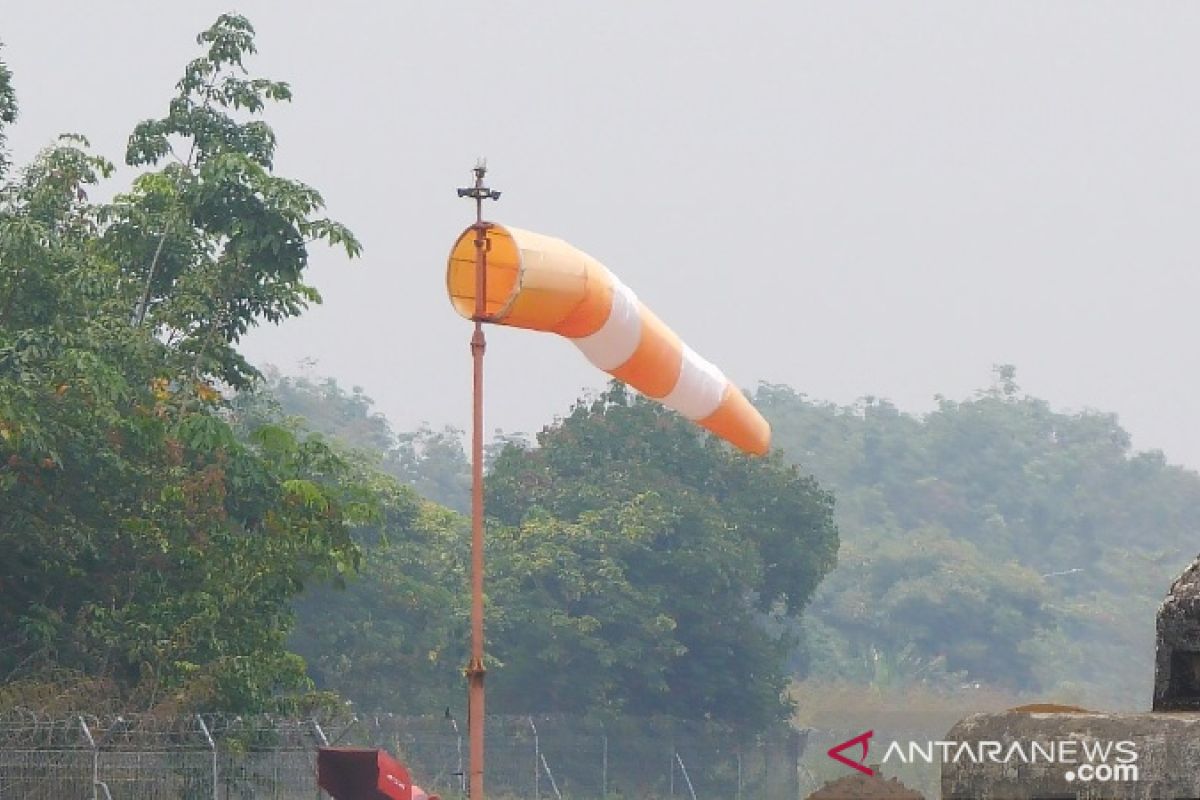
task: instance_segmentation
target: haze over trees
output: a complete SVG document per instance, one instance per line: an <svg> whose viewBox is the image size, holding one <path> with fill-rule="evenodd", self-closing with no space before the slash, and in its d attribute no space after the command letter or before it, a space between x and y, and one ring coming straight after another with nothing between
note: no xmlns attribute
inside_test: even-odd
<svg viewBox="0 0 1200 800"><path fill-rule="evenodd" d="M114 168L79 136L66 136L18 171L3 156L3 131L17 117L12 78L0 64L0 682L9 687L61 686L71 703L157 710L295 711L305 704L351 700L361 709L425 713L460 704L467 635L465 598L467 463L457 430L393 431L364 392L324 380L259 373L237 349L250 327L293 317L321 298L304 279L310 245L323 241L356 256L360 246L346 227L324 218L318 192L274 172L275 137L259 116L272 103L291 99L288 85L244 73L254 34L244 18L225 16L199 38L204 53L188 64L164 116L135 126L124 161L140 171L127 190L104 204L87 196ZM1167 464L1160 453L1137 453L1112 414L1060 412L1018 390L1011 367L975 397L914 416L872 397L848 408L814 401L786 386L762 385L754 398L773 424L778 452L763 460L741 457L682 419L615 386L582 401L531 440L502 436L488 449L490 711L678 716L762 729L788 716L788 679L801 679L798 704L835 681L892 693L986 687L1102 706L1144 707L1149 697L1153 611L1170 581L1197 549L1200 475Z"/></svg>
<svg viewBox="0 0 1200 800"><path fill-rule="evenodd" d="M61 688L63 708L296 712L301 705L350 698L365 708L428 713L461 697L465 544L461 516L418 493L462 509L465 462L454 431L392 435L361 394L274 379L267 394L237 346L250 327L293 317L321 298L304 279L310 245L324 241L357 256L359 245L347 228L322 216L317 190L274 173L275 136L259 114L292 94L287 84L248 75L243 62L254 52L253 30L243 17L224 16L198 38L204 53L187 65L165 115L134 127L124 161L142 172L109 203L92 202L87 195L114 167L77 136L66 136L17 173L0 175L0 674L10 703L40 685ZM670 714L762 727L787 715L784 665L792 628L757 624L771 616L795 620L837 553L829 496L778 458L756 462L735 455L686 422L614 390L542 435L537 449L523 456L492 447L492 710ZM0 122L14 120L15 99L7 72L0 72ZM306 423L280 413L284 404L310 418ZM549 482L531 494L527 480Z"/></svg>
<svg viewBox="0 0 1200 800"><path fill-rule="evenodd" d="M1160 451L1136 453L1115 415L1092 411L1064 413L1019 390L1012 366L997 367L995 384L965 402L939 398L936 410L923 416L902 413L883 399L869 398L850 408L815 402L787 387L762 386L755 398L774 426L776 444L836 493L842 544L838 569L821 585L806 621L812 675L890 684L935 680L951 686L979 683L1108 708L1146 708L1152 683L1154 612L1173 580L1200 547L1200 474L1166 463Z"/></svg>
<svg viewBox="0 0 1200 800"><path fill-rule="evenodd" d="M786 716L787 656L795 646L794 626L763 624L768 619L796 621L819 582L835 561L837 538L832 519L832 498L811 479L779 460L742 457L679 417L614 386L540 433L535 447L510 443L494 457L488 477L488 570L489 708L498 712L662 715L727 722L758 730ZM418 710L431 704L458 705L463 689L453 668L465 662L465 608L458 587L465 583L465 521L428 505L413 507L395 526L363 538L364 574L344 591L327 588L310 591L301 599L295 647L307 657L319 684L370 708ZM316 418L361 430L370 406L330 384L281 379L294 392L330 404ZM421 462L437 474L445 465L431 457Z"/></svg>
<svg viewBox="0 0 1200 800"><path fill-rule="evenodd" d="M940 398L936 410L923 416L901 412L885 400L871 397L849 407L814 401L785 386L762 385L754 399L773 424L776 446L833 492L840 542L837 565L821 582L803 615L800 645L790 655L793 674L815 693L832 683L854 684L897 695L919 685L932 692L990 691L1025 696L1111 708L1144 708L1150 692L1154 612L1171 581L1200 547L1200 475L1167 463L1159 452L1135 453L1114 415L1091 411L1066 413L1020 391L1012 367L1000 367L994 384L962 402ZM548 503L574 514L587 507L572 472L555 480L533 480L544 459L556 465L565 457L533 450L499 455L488 509L508 523ZM415 486L437 475L437 485L462 487L455 503L466 503L466 463L460 438L453 431L441 433L425 478L421 458L407 457L416 469L402 478ZM331 406L312 418L328 420L372 412L362 392L347 393L334 383L276 378L298 394L323 397ZM660 455L634 449L616 476L660 463ZM597 469L613 446L592 433ZM388 433L389 449L407 445L413 438ZM520 464L521 483L503 472Z"/></svg>

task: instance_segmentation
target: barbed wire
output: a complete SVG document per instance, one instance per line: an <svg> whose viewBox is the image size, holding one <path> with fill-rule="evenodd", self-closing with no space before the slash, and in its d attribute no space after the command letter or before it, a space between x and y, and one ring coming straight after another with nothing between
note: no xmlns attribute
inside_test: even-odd
<svg viewBox="0 0 1200 800"><path fill-rule="evenodd" d="M317 748L327 745L381 747L410 765L414 774L448 798L460 798L466 761L465 725L448 713L422 716L339 712L327 712L307 717L264 715L201 714L172 716L145 713L65 715L15 707L0 714L0 797L67 797L98 780L116 796L139 798L210 796L217 785L227 797L313 797ZM683 774L713 796L774 797L765 787L794 788L804 736L786 729L766 734L742 735L723 725L668 718L602 720L570 715L489 716L486 722L489 782L502 792L495 796L550 798L558 792L577 798L668 796Z"/></svg>
<svg viewBox="0 0 1200 800"><path fill-rule="evenodd" d="M407 715L376 713L324 713L301 718L281 715L242 715L215 713L169 716L147 713L65 715L18 707L0 713L0 747L14 745L70 747L81 737L86 740L85 727L100 749L136 748L154 744L188 747L196 738L204 739L204 730L215 739L236 739L243 742L261 741L264 747L308 746L325 741L417 735L451 735L461 726L449 715ZM644 734L684 740L693 739L747 740L732 728L706 723L670 718L644 718L607 722L583 716L547 715L490 715L485 723L488 734L523 739L541 735L595 737L609 734L634 735Z"/></svg>

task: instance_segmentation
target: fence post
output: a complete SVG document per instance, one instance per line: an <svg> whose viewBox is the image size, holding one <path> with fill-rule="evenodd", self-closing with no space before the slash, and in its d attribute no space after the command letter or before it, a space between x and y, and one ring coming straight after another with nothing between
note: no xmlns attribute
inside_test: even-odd
<svg viewBox="0 0 1200 800"><path fill-rule="evenodd" d="M99 779L98 758L98 749L95 741L82 715L77 717L83 733L88 742L89 746L92 750L93 757L92 794L93 800L98 800L98 783Z"/></svg>
<svg viewBox="0 0 1200 800"><path fill-rule="evenodd" d="M540 800L540 775L541 765L539 762L544 760L541 758L539 736L536 726L531 717L526 717L534 735L534 796L535 800Z"/></svg>
<svg viewBox="0 0 1200 800"><path fill-rule="evenodd" d="M552 789L557 799L558 800L563 800L562 796L557 786L557 784L552 772L549 767L544 755L540 755L541 765L545 770L550 780Z"/></svg>
<svg viewBox="0 0 1200 800"><path fill-rule="evenodd" d="M677 751L675 753L675 760L678 761L680 768L691 798L691 800L697 800L692 783L682 760Z"/></svg>
<svg viewBox="0 0 1200 800"><path fill-rule="evenodd" d="M99 792L102 788L106 800L112 800L112 796L107 784L99 779L99 747L92 735L82 715L78 715L78 721L92 751L93 755L92 794L93 800L99 800ZM122 718L118 717L117 724L121 722Z"/></svg>
<svg viewBox="0 0 1200 800"><path fill-rule="evenodd" d="M464 769L464 765L462 741L462 737L455 718L450 716L450 721L456 736L457 758L457 771L455 774L458 776L460 785L460 792L465 795L466 793L466 777Z"/></svg>
<svg viewBox="0 0 1200 800"><path fill-rule="evenodd" d="M608 738L606 732L602 734L603 749L602 754L602 797L606 799L608 795L607 787L608 765Z"/></svg>
<svg viewBox="0 0 1200 800"><path fill-rule="evenodd" d="M329 746L329 742L328 738L317 720L314 717L311 721L316 737L321 747L325 747ZM316 794L317 800L321 800L323 793L318 783Z"/></svg>
<svg viewBox="0 0 1200 800"><path fill-rule="evenodd" d="M201 730L210 748L212 756L212 764L211 768L212 780L212 794L213 800L218 800L219 795L218 774L218 764L217 749L213 738L206 724L203 719L202 715L197 714L196 718L199 724Z"/></svg>
<svg viewBox="0 0 1200 800"><path fill-rule="evenodd" d="M743 766L740 745L735 752L736 753L737 769L737 785L736 800L742 800L743 776Z"/></svg>

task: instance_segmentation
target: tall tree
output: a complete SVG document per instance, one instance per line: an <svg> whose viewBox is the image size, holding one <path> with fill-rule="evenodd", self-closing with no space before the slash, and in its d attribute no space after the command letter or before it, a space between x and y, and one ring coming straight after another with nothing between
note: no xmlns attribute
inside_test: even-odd
<svg viewBox="0 0 1200 800"><path fill-rule="evenodd" d="M276 705L280 694L307 688L303 662L284 648L292 598L311 577L352 570L358 558L349 527L374 515L374 500L332 449L273 425L235 436L218 381L243 386L255 375L235 348L250 325L295 314L317 295L302 283L309 239L326 239L356 253L357 244L345 228L310 215L321 205L315 191L271 174L271 130L259 120L239 121L232 112L254 115L271 99L287 98L285 85L242 76L242 58L253 51L252 29L242 17L224 16L198 38L207 51L188 66L167 118L141 125L131 139L130 164L157 163L185 142L189 156L135 180L134 190L107 206L88 203L86 189L112 170L80 137L66 137L42 154L0 192L0 553L0 677L20 677L62 667L107 681L112 693L143 703L253 710ZM7 74L0 76L0 118L8 95Z"/></svg>
<svg viewBox="0 0 1200 800"><path fill-rule="evenodd" d="M493 707L670 714L761 727L784 714L785 660L792 643L783 626L764 625L766 617L796 618L835 559L838 546L830 496L777 455L762 459L741 456L681 418L615 384L593 403L579 403L568 417L541 432L533 450L510 445L498 458L488 479L488 509L507 529L492 532L492 552L500 554L493 584L499 621L492 624L496 658L507 665L492 677Z"/></svg>
<svg viewBox="0 0 1200 800"><path fill-rule="evenodd" d="M238 353L235 345L248 329L262 321L277 322L297 314L321 297L303 278L310 243L318 240L341 246L351 258L359 252L359 243L343 225L318 215L324 203L316 189L273 173L276 136L265 122L254 118L269 102L291 100L291 89L286 83L247 76L243 60L255 51L252 26L242 16L224 15L197 39L208 51L188 64L166 116L141 122L130 137L125 161L132 166L166 164L136 179L132 191L118 198L108 212L104 241L113 260L121 264L137 292L132 310L136 324L144 324L169 341L193 375L212 375L239 389L257 375Z"/></svg>
<svg viewBox="0 0 1200 800"><path fill-rule="evenodd" d="M15 91L12 84L12 77L11 72L3 60L0 60L0 180L4 177L8 164L6 144L5 128L16 120L18 108Z"/></svg>
<svg viewBox="0 0 1200 800"><path fill-rule="evenodd" d="M262 398L278 404L278 412L300 418L307 427L332 437L355 449L376 454L380 469L415 489L424 497L460 512L466 512L470 505L470 467L463 448L462 432L449 426L437 431L424 424L415 431L396 433L386 418L373 409L373 402L359 386L347 391L333 378L314 380L301 376L284 376L277 370L268 368ZM493 451L501 442L487 448Z"/></svg>
<svg viewBox="0 0 1200 800"><path fill-rule="evenodd" d="M306 660L310 675L319 688L335 691L364 711L423 714L457 704L462 700L461 669L466 660L467 622L465 593L466 527L464 518L417 496L412 489L360 462L364 480L381 501L382 511L376 521L355 531L355 539L364 555L359 570L340 581L310 584L295 602L297 625L289 645Z"/></svg>

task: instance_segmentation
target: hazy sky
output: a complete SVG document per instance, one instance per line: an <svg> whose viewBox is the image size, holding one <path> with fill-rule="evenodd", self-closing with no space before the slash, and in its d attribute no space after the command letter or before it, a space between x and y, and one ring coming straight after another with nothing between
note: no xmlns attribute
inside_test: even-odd
<svg viewBox="0 0 1200 800"><path fill-rule="evenodd" d="M135 121L162 114L185 63L198 53L193 37L227 9L247 14L260 34L252 71L292 83L295 101L268 113L280 139L279 171L315 185L365 244L364 258L348 263L332 251L317 251L312 276L327 302L300 319L254 333L245 344L251 359L295 371L300 358L316 358L315 372L365 389L397 427L469 423L469 324L453 314L444 294L445 254L473 210L455 195L478 155L487 155L502 201L489 210L495 220L563 237L606 263L693 346L745 387L767 379L839 403L875 393L911 410L929 409L936 393L959 399L988 384L993 363L1014 363L1023 387L1063 408L1116 411L1140 448L1161 447L1175 460L1200 468L1200 426L1196 422L1200 225L1200 3L1135 3L473 2L308 3L4 2L0 30L22 113L9 138L19 163L61 131L79 131L116 161ZM492 329L488 357L488 428L533 431L603 380L566 341L544 334Z"/></svg>

